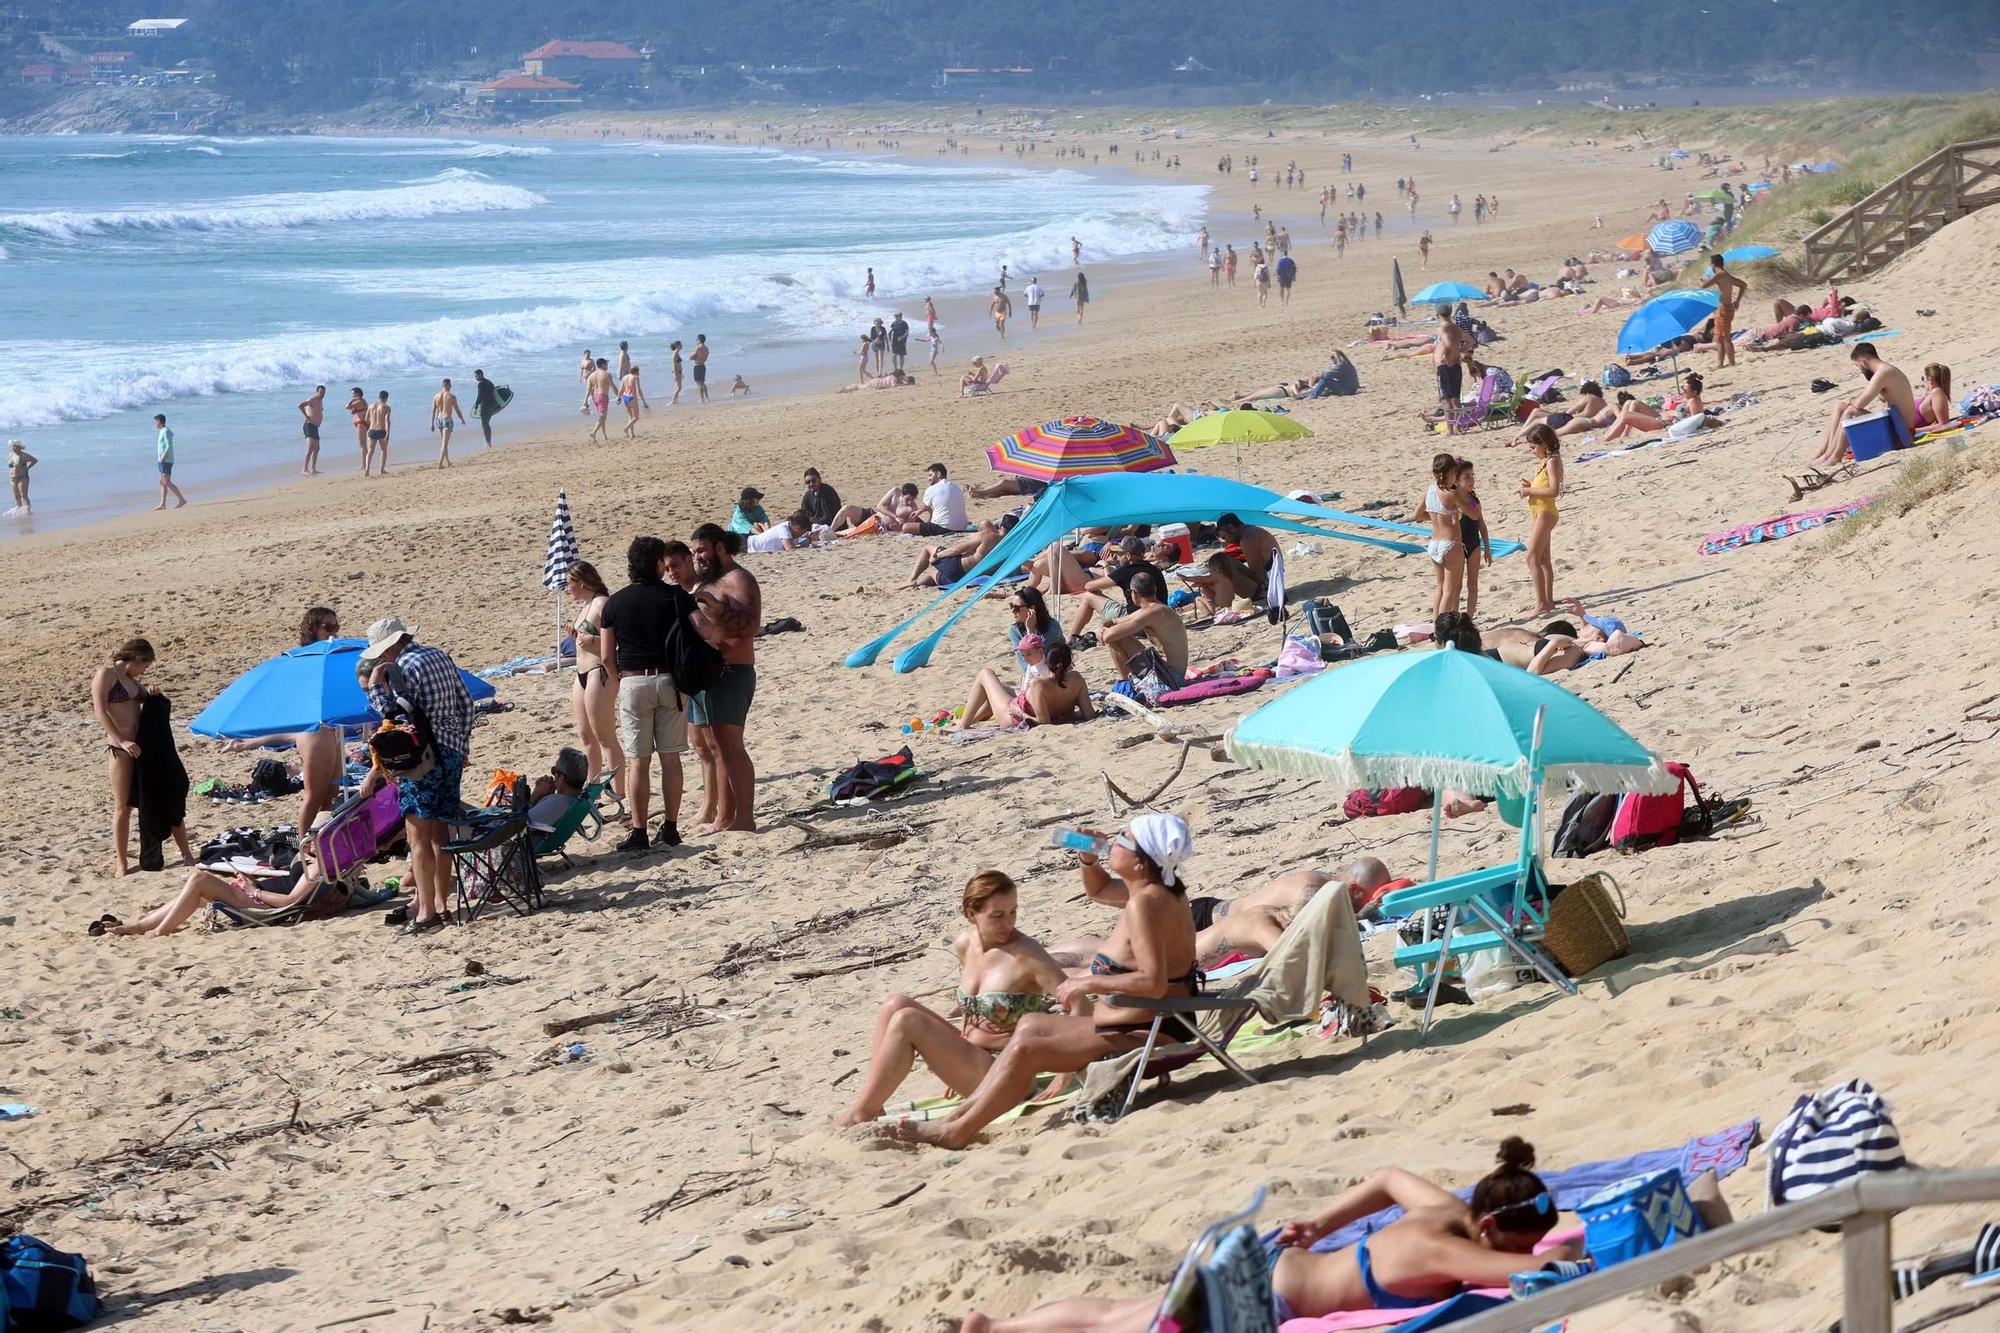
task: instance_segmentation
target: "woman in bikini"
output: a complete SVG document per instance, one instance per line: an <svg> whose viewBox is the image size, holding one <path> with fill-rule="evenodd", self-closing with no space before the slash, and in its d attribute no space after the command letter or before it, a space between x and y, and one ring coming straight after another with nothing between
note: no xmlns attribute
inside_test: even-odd
<svg viewBox="0 0 2000 1333"><path fill-rule="evenodd" d="M1559 435L1577 434L1610 426L1616 414L1605 401L1601 386L1592 380L1580 384L1578 401L1567 405L1571 411L1555 410L1539 406L1532 410L1519 431L1506 444L1511 447L1527 443L1533 427L1539 424L1546 424Z"/></svg>
<svg viewBox="0 0 2000 1333"><path fill-rule="evenodd" d="M368 418L369 404L361 388L357 386L352 388L350 398L345 406L349 412L356 432L358 446L366 472L372 451L368 436Z"/></svg>
<svg viewBox="0 0 2000 1333"><path fill-rule="evenodd" d="M676 340L670 343L672 358L671 368L674 388L669 405L677 405L683 389L684 367L681 340Z"/></svg>
<svg viewBox="0 0 2000 1333"><path fill-rule="evenodd" d="M1094 854L1081 853L1083 887L1092 900L1121 908L1119 919L1103 949L1091 959L1089 974L1065 979L1054 995L1064 1014L1029 1014L1018 1023L1014 1036L965 1101L949 1118L927 1123L899 1123L889 1130L897 1138L955 1150L967 1147L986 1126L1028 1097L1041 1073L1081 1073L1092 1061L1140 1049L1155 1017L1149 1011L1116 1004L1107 997L1126 995L1145 998L1191 995L1201 979L1196 963L1196 934L1178 868L1193 850L1187 824L1176 816L1150 812L1138 816L1109 844L1109 871Z"/></svg>
<svg viewBox="0 0 2000 1333"><path fill-rule="evenodd" d="M301 846L300 855L286 872L270 877L235 874L225 877L204 869L193 870L174 899L127 925L108 913L89 925L90 936L166 936L174 933L206 904L220 903L240 909L263 910L291 907L306 899L323 881L317 864L315 840L309 836ZM346 889L336 886L344 903Z"/></svg>
<svg viewBox="0 0 2000 1333"><path fill-rule="evenodd" d="M134 804L137 761L141 751L137 738L141 707L150 690L139 680L155 662L154 650L146 639L133 638L119 647L108 664L96 669L90 685L94 716L104 735L113 808L113 834L116 876L124 876L129 870L129 831Z"/></svg>
<svg viewBox="0 0 2000 1333"><path fill-rule="evenodd" d="M650 410L650 404L645 398L640 380L640 367L633 363L620 385L620 401L624 405L628 418L624 433L627 438L635 438L642 407Z"/></svg>
<svg viewBox="0 0 2000 1333"><path fill-rule="evenodd" d="M1916 418L1912 426L1913 432L1936 426L1953 419L1956 414L1951 399L1951 370L1940 363L1928 363L1922 369L1922 391L1917 395Z"/></svg>
<svg viewBox="0 0 2000 1333"><path fill-rule="evenodd" d="M1528 614L1536 616L1553 614L1556 608L1553 592L1552 534L1560 516L1556 501L1563 489L1563 467L1557 435L1543 422L1528 429L1527 437L1538 461L1538 468L1532 479L1522 478L1518 492L1527 502L1530 524L1525 554L1536 599L1536 607Z"/></svg>
<svg viewBox="0 0 2000 1333"><path fill-rule="evenodd" d="M612 796L622 799L616 788L625 767L625 756L618 735L615 685L611 682L600 650L601 624L609 594L603 579L590 563L578 560L569 567L566 584L568 594L580 608L573 625L576 650L576 668L572 694L573 717L589 766L586 787L607 772L612 776Z"/></svg>
<svg viewBox="0 0 2000 1333"><path fill-rule="evenodd" d="M1047 647L1045 654L1046 675L1030 684L1025 693L1027 719L1039 725L1056 725L1089 721L1095 716L1086 682L1072 665L1072 649L1059 638Z"/></svg>
<svg viewBox="0 0 2000 1333"><path fill-rule="evenodd" d="M1412 1309L1441 1302L1471 1288L1508 1286L1513 1274L1580 1257L1580 1247L1573 1241L1535 1252L1557 1219L1554 1197L1533 1170L1534 1148L1516 1136L1500 1144L1497 1168L1475 1184L1469 1201L1408 1171L1393 1167L1377 1170L1313 1216L1285 1223L1276 1237L1281 1250L1271 1276L1274 1323L1362 1310ZM1122 1301L1079 1299L1056 1303L1020 1317L997 1320L975 1313L962 1322L961 1333L1141 1333L1149 1327L1163 1294ZM1343 1249L1319 1254L1304 1247L1390 1207L1402 1207L1404 1215Z"/></svg>
<svg viewBox="0 0 2000 1333"><path fill-rule="evenodd" d="M1460 462L1453 453L1441 452L1434 456L1432 464L1433 481L1413 512L1412 522L1430 521L1432 536L1425 549L1433 563L1436 577L1433 617L1457 609L1464 580L1467 549L1463 541L1456 478Z"/></svg>
<svg viewBox="0 0 2000 1333"><path fill-rule="evenodd" d="M1034 938L1017 930L1018 898L1015 883L1001 871L987 870L974 875L965 886L960 909L968 924L951 946L961 968L955 1007L945 1016L903 993L890 996L877 1012L867 1073L853 1103L835 1122L844 1127L881 1118L887 1098L907 1079L917 1056L951 1090L965 1096L977 1088L1024 1015L1055 1011L1053 995L1065 978L1060 967Z"/></svg>

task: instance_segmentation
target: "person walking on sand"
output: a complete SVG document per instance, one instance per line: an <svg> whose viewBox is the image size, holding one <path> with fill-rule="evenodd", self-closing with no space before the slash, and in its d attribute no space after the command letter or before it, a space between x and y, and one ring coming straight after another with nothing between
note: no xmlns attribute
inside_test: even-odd
<svg viewBox="0 0 2000 1333"><path fill-rule="evenodd" d="M698 633L721 653L724 667L716 683L692 699L688 719L704 777L704 800L696 832L754 831L755 771L744 743L744 732L756 687L755 646L761 619L761 589L753 576L734 561L739 539L712 523L697 527L689 540L699 582L692 594L698 609L693 622Z"/></svg>
<svg viewBox="0 0 2000 1333"><path fill-rule="evenodd" d="M450 440L456 424L466 421L465 415L452 389L450 378L441 380L441 389L434 395L431 406L432 430L440 436L441 446L437 467L441 469L451 466L449 451Z"/></svg>
<svg viewBox="0 0 2000 1333"><path fill-rule="evenodd" d="M1536 423L1526 435L1538 461L1538 468L1532 479L1521 478L1519 493L1527 502L1530 524L1525 553L1536 601L1532 616L1552 615L1557 608L1553 592L1552 535L1559 518L1557 499L1563 491L1563 470L1558 436L1546 423Z"/></svg>
<svg viewBox="0 0 2000 1333"><path fill-rule="evenodd" d="M621 341L619 345L619 353L615 375L621 381L629 372L632 364L629 349L629 342Z"/></svg>
<svg viewBox="0 0 2000 1333"><path fill-rule="evenodd" d="M497 387L484 374L482 369L474 369L476 389L473 416L479 421L486 448L492 448L492 417L500 411L503 405L498 395Z"/></svg>
<svg viewBox="0 0 2000 1333"><path fill-rule="evenodd" d="M1450 304L1442 302L1437 308L1438 330L1433 347L1433 358L1438 394L1447 435L1459 433L1454 422L1460 411L1463 386L1463 331L1452 321Z"/></svg>
<svg viewBox="0 0 2000 1333"><path fill-rule="evenodd" d="M1719 252L1710 255L1711 272L1702 282L1702 287L1717 289L1719 303L1714 319L1713 339L1716 349L1718 370L1736 363L1735 347L1731 335L1734 315L1738 303L1748 284L1727 271L1724 256Z"/></svg>
<svg viewBox="0 0 2000 1333"><path fill-rule="evenodd" d="M1090 299L1087 277L1082 271L1078 271L1069 294L1074 302L1076 317L1079 324L1083 322L1085 311Z"/></svg>
<svg viewBox="0 0 2000 1333"><path fill-rule="evenodd" d="M636 438L636 431L642 407L649 411L650 405L644 397L640 379L640 368L636 363L629 366L619 386L621 402L625 408L628 419L624 429L625 438Z"/></svg>
<svg viewBox="0 0 2000 1333"><path fill-rule="evenodd" d="M175 508L185 507L187 500L172 479L175 456L173 431L167 427L167 418L162 414L156 414L153 419L157 430L156 443L156 457L160 497L156 510L166 509L167 496L171 493L176 499Z"/></svg>
<svg viewBox="0 0 2000 1333"><path fill-rule="evenodd" d="M941 339L936 325L933 321L928 327L926 338L927 340L929 365L935 375L941 373L938 366L938 360L941 350Z"/></svg>
<svg viewBox="0 0 2000 1333"><path fill-rule="evenodd" d="M1225 243L1224 266L1225 284L1229 289L1234 287L1238 264L1238 258L1232 243Z"/></svg>
<svg viewBox="0 0 2000 1333"><path fill-rule="evenodd" d="M695 346L690 353L690 360L693 370L693 377L699 401L706 404L709 400L709 393L707 385L707 365L710 355L710 349L704 334L698 333Z"/></svg>
<svg viewBox="0 0 2000 1333"><path fill-rule="evenodd" d="M995 329L1003 341L1006 335L1006 322L1012 312L1011 302L1002 287L995 286L989 308Z"/></svg>
<svg viewBox="0 0 2000 1333"><path fill-rule="evenodd" d="M1031 329L1039 328L1039 314L1045 292L1037 277L1032 277L1024 292Z"/></svg>
<svg viewBox="0 0 2000 1333"><path fill-rule="evenodd" d="M928 330L934 332L937 327L937 314L933 299L926 295L923 305L923 316Z"/></svg>
<svg viewBox="0 0 2000 1333"><path fill-rule="evenodd" d="M367 434L369 405L361 386L352 386L350 398L345 405L356 432L357 446L362 458L364 475L367 471L371 450Z"/></svg>
<svg viewBox="0 0 2000 1333"><path fill-rule="evenodd" d="M595 415L595 423L587 439L608 442L608 412L615 384L606 359L599 357L586 384L590 405Z"/></svg>
<svg viewBox="0 0 2000 1333"><path fill-rule="evenodd" d="M588 415L590 408L590 396L588 388L588 382L597 364L590 349L584 349L579 367L579 384L582 397L580 414Z"/></svg>
<svg viewBox="0 0 2000 1333"><path fill-rule="evenodd" d="M1420 268L1427 270L1429 254L1433 244L1433 238L1430 230L1425 230L1420 237L1418 245L1420 253Z"/></svg>
<svg viewBox="0 0 2000 1333"><path fill-rule="evenodd" d="M21 516L33 513L30 498L30 470L40 461L26 450L23 441L17 438L8 442L8 466L13 504L8 516Z"/></svg>
<svg viewBox="0 0 2000 1333"><path fill-rule="evenodd" d="M1208 266L1212 288L1218 288L1221 283L1221 276L1223 264L1223 256L1221 247L1215 247L1208 252Z"/></svg>
<svg viewBox="0 0 2000 1333"><path fill-rule="evenodd" d="M372 456L379 465L380 475L386 476L392 418L388 390L381 390L375 403L369 405L367 415L369 448ZM364 476L369 475L368 466L371 459L364 457Z"/></svg>
<svg viewBox="0 0 2000 1333"><path fill-rule="evenodd" d="M303 418L303 434L306 441L306 449L301 475L317 475L317 461L320 445L320 428L324 421L326 385L317 385L313 394L298 404Z"/></svg>
<svg viewBox="0 0 2000 1333"><path fill-rule="evenodd" d="M669 405L678 405L683 390L684 368L682 352L683 343L679 340L675 340L669 344L672 360L671 367L674 387Z"/></svg>

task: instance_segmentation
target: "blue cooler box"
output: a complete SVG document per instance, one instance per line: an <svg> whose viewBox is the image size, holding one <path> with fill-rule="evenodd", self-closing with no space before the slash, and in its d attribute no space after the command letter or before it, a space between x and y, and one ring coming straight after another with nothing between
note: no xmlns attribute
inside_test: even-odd
<svg viewBox="0 0 2000 1333"><path fill-rule="evenodd" d="M1670 1246L1676 1241L1701 1233L1706 1228L1688 1197L1678 1172L1670 1170L1651 1175L1631 1177L1614 1183L1582 1203L1576 1210L1585 1223L1587 1251L1600 1269Z"/></svg>
<svg viewBox="0 0 2000 1333"><path fill-rule="evenodd" d="M1882 410L1846 420L1844 425L1845 439L1856 462L1868 461L1892 450L1909 447L1911 440L1900 419L1890 410Z"/></svg>

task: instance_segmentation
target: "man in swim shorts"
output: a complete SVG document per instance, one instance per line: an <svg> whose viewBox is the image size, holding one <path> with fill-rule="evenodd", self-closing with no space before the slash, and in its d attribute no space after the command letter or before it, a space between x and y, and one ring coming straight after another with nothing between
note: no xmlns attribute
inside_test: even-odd
<svg viewBox="0 0 2000 1333"><path fill-rule="evenodd" d="M1004 340L1006 322L1012 311L1011 302L1001 286L995 286L990 304L990 311L996 331Z"/></svg>
<svg viewBox="0 0 2000 1333"><path fill-rule="evenodd" d="M693 594L698 610L692 621L697 631L721 653L724 665L719 681L691 699L688 718L704 777L704 802L696 832L754 831L755 772L744 742L744 731L756 688L755 645L761 619L761 590L755 578L735 561L731 536L713 523L700 525L689 539L699 583Z"/></svg>
<svg viewBox="0 0 2000 1333"><path fill-rule="evenodd" d="M302 475L316 475L320 438L320 428L324 421L326 385L318 385L312 395L298 404L303 418L303 434L306 441L306 450L302 470Z"/></svg>
<svg viewBox="0 0 2000 1333"><path fill-rule="evenodd" d="M432 430L440 435L441 443L438 465L439 469L450 466L449 451L450 439L456 423L465 422L465 415L452 389L450 378L441 380L441 388L434 396L431 406Z"/></svg>
<svg viewBox="0 0 2000 1333"><path fill-rule="evenodd" d="M1714 320L1714 340L1716 347L1717 369L1735 364L1735 348L1730 334L1737 303L1743 292L1747 290L1747 283L1727 271L1723 254L1715 253L1710 256L1711 273L1702 282L1702 287L1717 289L1720 300Z"/></svg>
<svg viewBox="0 0 2000 1333"><path fill-rule="evenodd" d="M380 465L380 475L386 476L387 461L392 423L392 410L389 403L389 392L381 389L376 403L368 408L368 436L370 448L378 457ZM366 458L364 460L364 476L368 475Z"/></svg>
<svg viewBox="0 0 2000 1333"><path fill-rule="evenodd" d="M688 356L693 369L693 377L697 390L699 402L709 402L709 394L707 386L707 364L710 354L710 348L706 343L705 334L697 333L695 346Z"/></svg>
<svg viewBox="0 0 2000 1333"><path fill-rule="evenodd" d="M1038 328L1040 307L1045 293L1037 277L1033 277L1024 292L1031 325L1031 329Z"/></svg>
<svg viewBox="0 0 2000 1333"><path fill-rule="evenodd" d="M1453 419L1462 409L1461 398L1463 386L1463 332L1453 321L1449 304L1440 304L1437 309L1439 327L1433 349L1433 359L1439 397L1447 435L1459 433Z"/></svg>
<svg viewBox="0 0 2000 1333"><path fill-rule="evenodd" d="M609 442L607 425L608 413L615 382L608 368L608 359L598 358L586 383L586 396L590 408L595 415L596 420L589 438Z"/></svg>

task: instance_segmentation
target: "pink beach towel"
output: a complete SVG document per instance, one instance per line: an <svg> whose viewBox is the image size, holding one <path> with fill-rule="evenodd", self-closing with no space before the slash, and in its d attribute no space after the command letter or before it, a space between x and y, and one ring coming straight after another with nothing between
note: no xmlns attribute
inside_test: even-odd
<svg viewBox="0 0 2000 1333"><path fill-rule="evenodd" d="M1325 1316L1291 1319L1281 1325L1278 1333L1344 1333L1348 1330L1387 1328L1427 1314L1445 1302L1439 1302L1425 1306L1390 1310L1374 1309L1341 1312ZM1553 1231L1537 1244L1535 1253L1540 1254L1567 1241L1580 1240L1585 1233L1582 1227ZM1510 1296L1509 1288L1470 1289L1473 1293L1505 1300ZM1532 1266L1524 1263L1523 1272Z"/></svg>
<svg viewBox="0 0 2000 1333"><path fill-rule="evenodd" d="M1710 534L1701 541L1699 549L1703 555L1718 554L1748 545L1774 541L1820 527L1859 512L1878 497L1869 496L1826 508L1794 512Z"/></svg>

